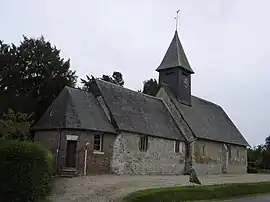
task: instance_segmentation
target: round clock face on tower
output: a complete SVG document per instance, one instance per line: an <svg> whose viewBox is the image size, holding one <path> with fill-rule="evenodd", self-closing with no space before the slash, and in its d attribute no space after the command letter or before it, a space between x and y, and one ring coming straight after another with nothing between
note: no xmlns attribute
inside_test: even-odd
<svg viewBox="0 0 270 202"><path fill-rule="evenodd" d="M184 78L183 83L185 88L187 88L189 84L188 79L186 78Z"/></svg>

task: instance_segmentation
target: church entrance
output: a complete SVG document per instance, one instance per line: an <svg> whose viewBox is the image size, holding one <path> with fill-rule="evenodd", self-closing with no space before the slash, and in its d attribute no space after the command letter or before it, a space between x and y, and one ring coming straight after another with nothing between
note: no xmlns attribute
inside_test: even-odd
<svg viewBox="0 0 270 202"><path fill-rule="evenodd" d="M228 165L228 155L229 157L228 152L228 148L226 144L223 144L222 149L221 165L222 169L222 173L227 173Z"/></svg>
<svg viewBox="0 0 270 202"><path fill-rule="evenodd" d="M76 155L77 141L75 140L67 140L67 144L66 157L66 167L71 168L75 168L76 166Z"/></svg>

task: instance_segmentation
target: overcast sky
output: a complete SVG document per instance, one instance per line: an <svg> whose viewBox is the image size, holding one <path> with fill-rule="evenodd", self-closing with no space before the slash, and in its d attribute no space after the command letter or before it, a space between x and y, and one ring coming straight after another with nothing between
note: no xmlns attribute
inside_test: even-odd
<svg viewBox="0 0 270 202"><path fill-rule="evenodd" d="M181 10L178 32L191 66L195 73L192 77L192 94L214 102L222 106L251 145L261 144L270 132L270 92L269 88L270 66L270 0L174 0L166 1L154 0L150 1L138 0L75 0L0 0L0 39L8 43L18 43L22 38L22 34L33 37L43 36L57 46L61 51L63 57L71 59L71 67L76 71L78 76L84 78L86 74L97 76L104 74L110 74L114 71L119 71L123 74L126 87L136 90L141 89L143 81L150 78L159 78L155 71L162 59L174 34L175 26L174 16L177 9Z"/></svg>

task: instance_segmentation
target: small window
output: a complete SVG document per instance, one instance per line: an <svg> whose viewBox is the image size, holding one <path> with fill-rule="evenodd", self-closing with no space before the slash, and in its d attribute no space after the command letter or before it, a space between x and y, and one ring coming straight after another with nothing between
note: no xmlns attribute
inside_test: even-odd
<svg viewBox="0 0 270 202"><path fill-rule="evenodd" d="M175 141L175 153L180 153L180 141Z"/></svg>
<svg viewBox="0 0 270 202"><path fill-rule="evenodd" d="M231 146L229 145L227 146L228 150L229 160L231 157Z"/></svg>
<svg viewBox="0 0 270 202"><path fill-rule="evenodd" d="M176 141L175 142L175 153L184 153L185 149L185 145L184 142Z"/></svg>
<svg viewBox="0 0 270 202"><path fill-rule="evenodd" d="M207 146L203 145L202 150L202 156L206 156L206 147Z"/></svg>
<svg viewBox="0 0 270 202"><path fill-rule="evenodd" d="M238 159L240 155L239 154L239 148L237 148L237 157Z"/></svg>
<svg viewBox="0 0 270 202"><path fill-rule="evenodd" d="M148 137L146 136L141 136L140 139L139 146L139 150L142 151L147 151L148 147Z"/></svg>
<svg viewBox="0 0 270 202"><path fill-rule="evenodd" d="M103 149L103 144L102 146L103 140L103 135L97 134L99 135L94 135L94 151L100 151L100 153Z"/></svg>

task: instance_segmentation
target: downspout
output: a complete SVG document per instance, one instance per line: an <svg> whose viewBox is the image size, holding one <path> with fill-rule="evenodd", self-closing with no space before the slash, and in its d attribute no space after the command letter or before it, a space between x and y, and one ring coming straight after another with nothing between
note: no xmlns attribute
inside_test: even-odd
<svg viewBox="0 0 270 202"><path fill-rule="evenodd" d="M87 175L87 156L88 152L87 147L90 143L87 142L85 146L85 151L84 155L85 153L84 158L84 175Z"/></svg>

